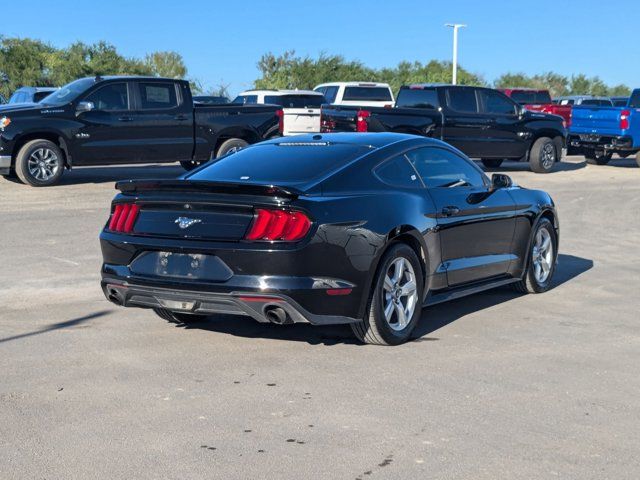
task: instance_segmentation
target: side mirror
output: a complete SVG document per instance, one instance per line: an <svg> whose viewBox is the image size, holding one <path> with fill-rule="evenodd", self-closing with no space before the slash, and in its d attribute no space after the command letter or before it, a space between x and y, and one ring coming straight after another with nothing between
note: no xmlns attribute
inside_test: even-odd
<svg viewBox="0 0 640 480"><path fill-rule="evenodd" d="M82 102L79 102L76 108L76 116L77 116L83 113L91 111L95 109L95 106L93 102L84 101L80 101Z"/></svg>
<svg viewBox="0 0 640 480"><path fill-rule="evenodd" d="M492 188L494 190L512 187L513 183L512 179L507 175L503 174L494 173L491 178Z"/></svg>

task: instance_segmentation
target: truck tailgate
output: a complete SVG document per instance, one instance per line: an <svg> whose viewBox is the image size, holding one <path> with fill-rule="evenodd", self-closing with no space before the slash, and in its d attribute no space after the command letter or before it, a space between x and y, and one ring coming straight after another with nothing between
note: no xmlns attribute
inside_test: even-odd
<svg viewBox="0 0 640 480"><path fill-rule="evenodd" d="M353 107L323 106L321 116L321 132L332 132L336 131L345 132L356 132L356 126L357 114L360 109L359 107Z"/></svg>
<svg viewBox="0 0 640 480"><path fill-rule="evenodd" d="M285 136L320 132L320 124L321 108L283 108L284 118L284 126L283 133Z"/></svg>
<svg viewBox="0 0 640 480"><path fill-rule="evenodd" d="M620 115L623 109L618 107L574 106L572 114L572 121L570 129L570 133L577 134L590 134L595 133L603 135L621 135L622 131L620 128Z"/></svg>

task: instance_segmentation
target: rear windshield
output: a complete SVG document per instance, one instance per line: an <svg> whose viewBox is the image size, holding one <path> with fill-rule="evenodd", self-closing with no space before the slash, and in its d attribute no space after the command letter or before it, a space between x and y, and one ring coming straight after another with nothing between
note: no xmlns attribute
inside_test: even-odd
<svg viewBox="0 0 640 480"><path fill-rule="evenodd" d="M314 142L309 144L303 144L291 141L283 141L278 144L269 144L255 145L226 156L187 177L190 180L200 180L239 183L284 185L306 183L320 178L370 151L370 147L350 144Z"/></svg>
<svg viewBox="0 0 640 480"><path fill-rule="evenodd" d="M273 104L281 106L285 108L319 108L323 103L327 103L323 95L266 95L264 99L264 104Z"/></svg>
<svg viewBox="0 0 640 480"><path fill-rule="evenodd" d="M438 95L435 89L410 89L406 88L399 91L396 103L396 107L415 108L420 108L437 109L439 105Z"/></svg>
<svg viewBox="0 0 640 480"><path fill-rule="evenodd" d="M349 86L344 89L343 100L346 101L392 101L391 92L387 87L377 87L355 86Z"/></svg>
<svg viewBox="0 0 640 480"><path fill-rule="evenodd" d="M512 100L513 100L521 105L530 104L548 104L552 103L550 95L547 91L513 91L510 96Z"/></svg>
<svg viewBox="0 0 640 480"><path fill-rule="evenodd" d="M610 107L614 105L612 103L610 100L602 99L586 99L582 100L581 105L588 106L606 106Z"/></svg>
<svg viewBox="0 0 640 480"><path fill-rule="evenodd" d="M635 89L637 90L634 90L629 100L629 102L628 106L631 108L640 108L640 89Z"/></svg>
<svg viewBox="0 0 640 480"><path fill-rule="evenodd" d="M617 107L622 107L627 106L627 104L629 100L628 98L614 98L613 100L612 98L613 105Z"/></svg>

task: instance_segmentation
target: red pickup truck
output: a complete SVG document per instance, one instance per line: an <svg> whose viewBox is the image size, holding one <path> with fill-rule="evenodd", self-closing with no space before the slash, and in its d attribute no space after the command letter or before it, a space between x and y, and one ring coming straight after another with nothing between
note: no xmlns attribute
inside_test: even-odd
<svg viewBox="0 0 640 480"><path fill-rule="evenodd" d="M499 89L506 95L519 104L523 106L528 110L541 112L558 115L564 119L566 128L570 127L572 119L572 109L571 105L561 105L552 103L552 99L548 90L540 89L518 88L510 89Z"/></svg>

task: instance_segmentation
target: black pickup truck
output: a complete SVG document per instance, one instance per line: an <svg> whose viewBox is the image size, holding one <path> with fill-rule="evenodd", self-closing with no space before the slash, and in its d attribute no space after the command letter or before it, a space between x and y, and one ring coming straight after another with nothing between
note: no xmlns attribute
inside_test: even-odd
<svg viewBox="0 0 640 480"><path fill-rule="evenodd" d="M321 116L321 132L382 132L387 131L408 133L442 139L456 147L470 157L482 160L483 164L489 168L498 168L504 159L528 161L533 172L544 173L551 171L556 161L560 161L566 142L566 129L560 116L528 111L497 90L487 88L449 85L416 84L401 87L394 108L323 105Z"/></svg>
<svg viewBox="0 0 640 480"><path fill-rule="evenodd" d="M149 77L112 76L79 79L63 87L36 104L0 107L0 175L8 176L15 173L22 182L34 186L49 186L59 181L64 169L78 166L137 163L179 162L188 170L203 162L260 141L281 135L281 107L273 105L211 105L194 103L188 81Z"/></svg>

